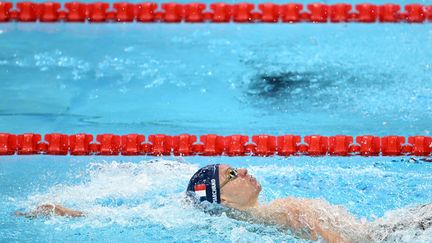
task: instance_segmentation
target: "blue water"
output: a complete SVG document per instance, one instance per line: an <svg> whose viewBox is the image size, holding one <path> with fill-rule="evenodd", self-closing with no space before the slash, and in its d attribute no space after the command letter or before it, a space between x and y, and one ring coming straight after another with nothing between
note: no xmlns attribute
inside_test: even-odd
<svg viewBox="0 0 432 243"><path fill-rule="evenodd" d="M374 25L344 24L315 25L309 24L284 25L142 24L2 24L0 28L0 130L12 133L34 132L93 133L109 133L223 134L321 134L430 135L432 112L432 30L429 25L385 24ZM295 157L291 158L210 158L196 157L178 158L166 157L163 161L149 163L150 157L85 157L13 156L0 158L0 241L73 241L178 242L203 241L246 242L299 241L291 235L268 226L245 223L224 216L218 217L209 216L183 203L182 194L189 178L198 167L209 163L222 162L249 169L263 185L262 202L286 196L322 198L345 207L357 217L371 221L392 210L432 202L432 164L403 158L382 157L370 158ZM88 212L89 216L83 219L45 218L31 220L12 216L15 210L29 210L45 202L57 203ZM431 233L414 231L395 238L399 241L432 242Z"/></svg>
<svg viewBox="0 0 432 243"><path fill-rule="evenodd" d="M193 208L182 201L184 191L191 174L200 166L214 162L228 163L234 166L248 168L250 173L255 175L264 188L259 200L264 203L278 198L290 196L314 198L322 198L333 204L343 205L357 217L372 221L390 210L430 202L432 197L432 163L415 163L397 158L309 158L295 157L287 159L277 158L204 158L192 157L184 160L172 158L161 161L149 163L149 159L105 157L101 158L51 157L32 156L25 160L19 157L1 158L2 195L1 222L0 235L3 241L21 241L28 239L35 241L56 241L61 238L76 242L87 241L151 241L212 242L299 241L291 235L273 227L247 223L231 219L225 216L209 216ZM88 212L87 218L67 219L58 217L33 219L16 218L13 214L16 209L27 210L46 202L57 203ZM430 232L409 232L409 239L419 241L431 241ZM397 213L397 218L403 218L403 214ZM211 232L213 238L207 238Z"/></svg>
<svg viewBox="0 0 432 243"><path fill-rule="evenodd" d="M345 24L314 25L308 24L286 25L225 25L203 24L194 25L138 24L79 25L69 24L1 24L0 45L0 74L2 78L0 110L0 126L3 130L16 133L29 132L58 132L71 133L85 131L91 133L113 132L118 133L215 133L226 134L239 133L306 134L317 133L329 135L342 133L351 135L372 134L430 135L432 76L432 31L429 25L382 24L372 25ZM263 82L265 76L280 78L282 82L275 84Z"/></svg>

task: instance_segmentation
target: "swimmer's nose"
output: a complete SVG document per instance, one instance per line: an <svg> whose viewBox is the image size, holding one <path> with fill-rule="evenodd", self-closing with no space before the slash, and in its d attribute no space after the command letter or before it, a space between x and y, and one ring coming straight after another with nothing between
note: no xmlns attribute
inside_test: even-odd
<svg viewBox="0 0 432 243"><path fill-rule="evenodd" d="M237 170L240 175L242 176L246 176L248 174L248 170L244 168L241 168Z"/></svg>

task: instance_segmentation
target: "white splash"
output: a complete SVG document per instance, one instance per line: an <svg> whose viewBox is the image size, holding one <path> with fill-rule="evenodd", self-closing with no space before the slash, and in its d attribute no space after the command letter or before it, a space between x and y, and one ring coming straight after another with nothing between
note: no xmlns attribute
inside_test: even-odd
<svg viewBox="0 0 432 243"><path fill-rule="evenodd" d="M381 218L375 221L372 225L372 234L374 241L393 242L432 242L432 204L425 204L425 205L399 209L388 212Z"/></svg>
<svg viewBox="0 0 432 243"><path fill-rule="evenodd" d="M172 229L187 232L198 229L197 234L212 232L217 238L235 242L248 242L256 240L261 242L298 241L294 236L269 226L257 225L232 219L223 214L222 216L210 216L196 209L184 202L184 191L189 179L198 168L198 165L168 160L154 160L137 163L119 162L100 162L90 164L86 172L87 178L81 183L70 185L62 184L53 186L43 193L37 193L30 196L21 206L28 209L44 203L58 203L87 213L87 217L76 220L71 220L66 218L54 217L43 219L45 224L52 225L57 229L103 228L115 225L125 227L156 225L165 229ZM387 213L384 217L372 222L361 221L348 213L344 207L331 205L322 200L311 200L308 207L313 208L315 213L323 219L328 227L334 228L345 235L354 242L368 242L364 238L359 240L359 235L370 235L370 242L382 241L399 242L430 242L432 238L432 206L428 205L417 209L401 209ZM288 174L301 168L293 166L279 166L270 165L266 166L249 166L251 174L280 173ZM356 173L374 173L378 175L382 172L372 168L366 168Z"/></svg>
<svg viewBox="0 0 432 243"><path fill-rule="evenodd" d="M29 198L27 205L35 206L44 203L56 203L66 205L71 205L84 207L95 204L102 199L117 199L121 200L136 199L145 199L148 194L157 196L161 192L166 194L178 192L180 188L184 188L193 173L197 170L198 166L172 161L160 160L154 161L143 161L139 163L120 163L115 161L110 163L106 162L98 163L91 163L87 172L89 178L80 184L74 185L67 185L59 184L52 187L45 193L32 195Z"/></svg>

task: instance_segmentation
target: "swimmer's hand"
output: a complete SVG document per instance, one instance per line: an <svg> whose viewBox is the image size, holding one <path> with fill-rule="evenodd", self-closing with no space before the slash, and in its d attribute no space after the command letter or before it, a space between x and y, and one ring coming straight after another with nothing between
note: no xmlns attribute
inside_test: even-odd
<svg viewBox="0 0 432 243"><path fill-rule="evenodd" d="M86 214L80 211L70 209L62 206L63 205L48 204L44 204L39 206L34 210L29 212L24 212L16 211L15 214L17 216L23 216L29 218L33 218L43 216L53 216L74 217L84 217L85 215Z"/></svg>

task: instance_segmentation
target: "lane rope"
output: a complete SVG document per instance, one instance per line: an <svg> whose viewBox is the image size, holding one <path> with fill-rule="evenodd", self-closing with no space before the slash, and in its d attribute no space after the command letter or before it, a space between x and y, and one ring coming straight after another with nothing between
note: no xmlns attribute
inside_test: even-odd
<svg viewBox="0 0 432 243"><path fill-rule="evenodd" d="M223 136L215 134L208 134L199 136L188 134L174 135L156 134L145 136L141 134L129 134L125 135L105 134L94 135L82 133L69 135L57 133L44 134L42 142L42 135L34 133L16 134L0 133L0 155L29 155L36 154L59 155L145 155L160 156L166 155L187 156L271 156L275 155L282 156L302 155L311 156L351 156L355 155L366 156L404 156L408 155L432 157L432 136L411 136L407 137L395 135L379 137L371 135L354 136L340 135L333 136L311 135L306 136L292 135L282 135L278 136L268 135L235 135Z"/></svg>
<svg viewBox="0 0 432 243"><path fill-rule="evenodd" d="M285 4L265 3L254 4L245 2L236 4L220 3L190 3L184 4L171 2L159 4L152 2L133 3L121 2L116 2L112 4L104 2L85 3L79 2L67 2L63 4L56 2L45 2L41 3L29 2L0 2L0 22L82 22L136 22L149 23L153 22L172 23L200 23L204 22L215 23L226 23L230 22L243 23L297 23L301 22L318 23L391 23L423 23L432 22L432 5L411 4L401 5L391 3L378 5L370 3L365 3L354 5L343 3L329 5L322 3L313 3L304 5L299 3L289 3Z"/></svg>

